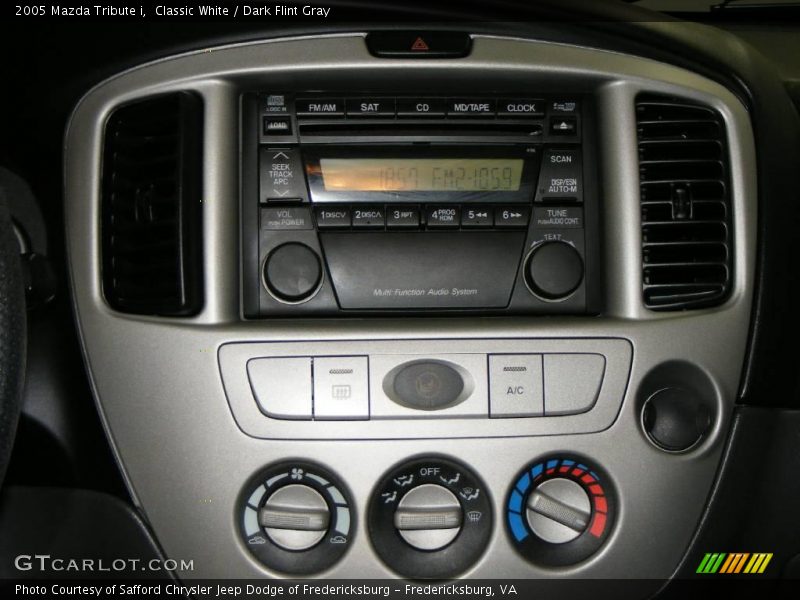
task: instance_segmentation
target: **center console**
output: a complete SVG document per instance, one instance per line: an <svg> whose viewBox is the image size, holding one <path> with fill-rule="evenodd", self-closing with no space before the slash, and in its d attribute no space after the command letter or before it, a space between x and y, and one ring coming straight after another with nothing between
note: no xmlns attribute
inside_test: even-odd
<svg viewBox="0 0 800 600"><path fill-rule="evenodd" d="M664 579L674 571L694 533L720 460L744 360L752 297L756 212L753 138L749 117L740 100L719 83L678 67L590 47L466 34L464 56L423 60L412 54L375 56L363 32L247 43L176 56L127 71L91 90L74 110L66 140L66 210L72 286L84 351L98 407L131 494L168 557L194 560L184 578L324 577L329 578L623 578Z"/></svg>

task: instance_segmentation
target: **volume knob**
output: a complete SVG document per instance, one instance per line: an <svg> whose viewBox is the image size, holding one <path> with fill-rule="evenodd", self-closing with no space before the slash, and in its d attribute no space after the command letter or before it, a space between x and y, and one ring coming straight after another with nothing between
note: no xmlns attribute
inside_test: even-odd
<svg viewBox="0 0 800 600"><path fill-rule="evenodd" d="M282 245L273 250L266 259L264 266L264 281L271 294L280 301L291 303L298 303L310 299L318 289L322 276L322 269L318 255L309 247L301 243L291 242Z"/></svg>

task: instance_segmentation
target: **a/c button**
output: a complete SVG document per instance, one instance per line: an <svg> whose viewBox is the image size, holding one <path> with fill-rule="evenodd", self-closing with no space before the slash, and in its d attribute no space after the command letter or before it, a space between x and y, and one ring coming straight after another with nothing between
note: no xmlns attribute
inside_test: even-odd
<svg viewBox="0 0 800 600"><path fill-rule="evenodd" d="M490 417L520 417L541 416L544 411L542 367L542 354L522 354L520 355L489 355L490 401Z"/></svg>

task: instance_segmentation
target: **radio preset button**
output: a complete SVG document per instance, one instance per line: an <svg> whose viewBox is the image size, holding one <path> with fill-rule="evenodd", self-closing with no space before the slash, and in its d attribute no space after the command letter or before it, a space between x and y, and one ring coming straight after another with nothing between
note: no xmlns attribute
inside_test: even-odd
<svg viewBox="0 0 800 600"><path fill-rule="evenodd" d="M308 117L343 116L345 113L344 101L340 98L298 98L296 101L296 111L298 116Z"/></svg>
<svg viewBox="0 0 800 600"><path fill-rule="evenodd" d="M441 117L445 115L446 111L446 103L444 99L438 98L399 98L397 101L397 115L400 117Z"/></svg>
<svg viewBox="0 0 800 600"><path fill-rule="evenodd" d="M462 208L461 223L462 227L467 228L481 228L492 227L494 221L494 217L492 208L484 207L476 207L466 206Z"/></svg>
<svg viewBox="0 0 800 600"><path fill-rule="evenodd" d="M319 229L334 229L349 228L351 225L351 212L349 207L340 207L316 207L316 220Z"/></svg>
<svg viewBox="0 0 800 600"><path fill-rule="evenodd" d="M541 99L521 98L506 98L498 100L497 115L501 117L519 117L528 118L543 117L545 102Z"/></svg>
<svg viewBox="0 0 800 600"><path fill-rule="evenodd" d="M382 229L385 225L386 215L384 207L361 207L352 209L352 222L353 228L360 229Z"/></svg>
<svg viewBox="0 0 800 600"><path fill-rule="evenodd" d="M395 114L395 98L348 98L345 102L347 116L353 116L357 117L362 116L367 117L374 116L393 117Z"/></svg>
<svg viewBox="0 0 800 600"><path fill-rule="evenodd" d="M415 229L419 227L420 223L420 210L416 207L394 206L387 207L387 227L390 229Z"/></svg>
<svg viewBox="0 0 800 600"><path fill-rule="evenodd" d="M308 230L313 229L313 224L311 219L310 210L306 207L262 207L260 211L261 215L261 229L266 230Z"/></svg>
<svg viewBox="0 0 800 600"><path fill-rule="evenodd" d="M430 206L426 207L426 223L429 228L458 228L460 223L460 206Z"/></svg>
<svg viewBox="0 0 800 600"><path fill-rule="evenodd" d="M493 117L495 114L495 100L488 98L457 98L448 100L447 109L448 116L462 117Z"/></svg>
<svg viewBox="0 0 800 600"><path fill-rule="evenodd" d="M527 227L530 215L530 207L526 205L498 207L495 210L495 226L499 228L522 228Z"/></svg>

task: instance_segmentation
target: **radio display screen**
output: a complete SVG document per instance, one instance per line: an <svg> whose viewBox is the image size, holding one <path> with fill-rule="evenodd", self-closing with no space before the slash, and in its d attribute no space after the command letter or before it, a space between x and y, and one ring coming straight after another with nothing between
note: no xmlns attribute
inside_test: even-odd
<svg viewBox="0 0 800 600"><path fill-rule="evenodd" d="M329 192L359 191L364 192L426 192L519 191L524 165L523 158L320 158L320 167L324 189Z"/></svg>

